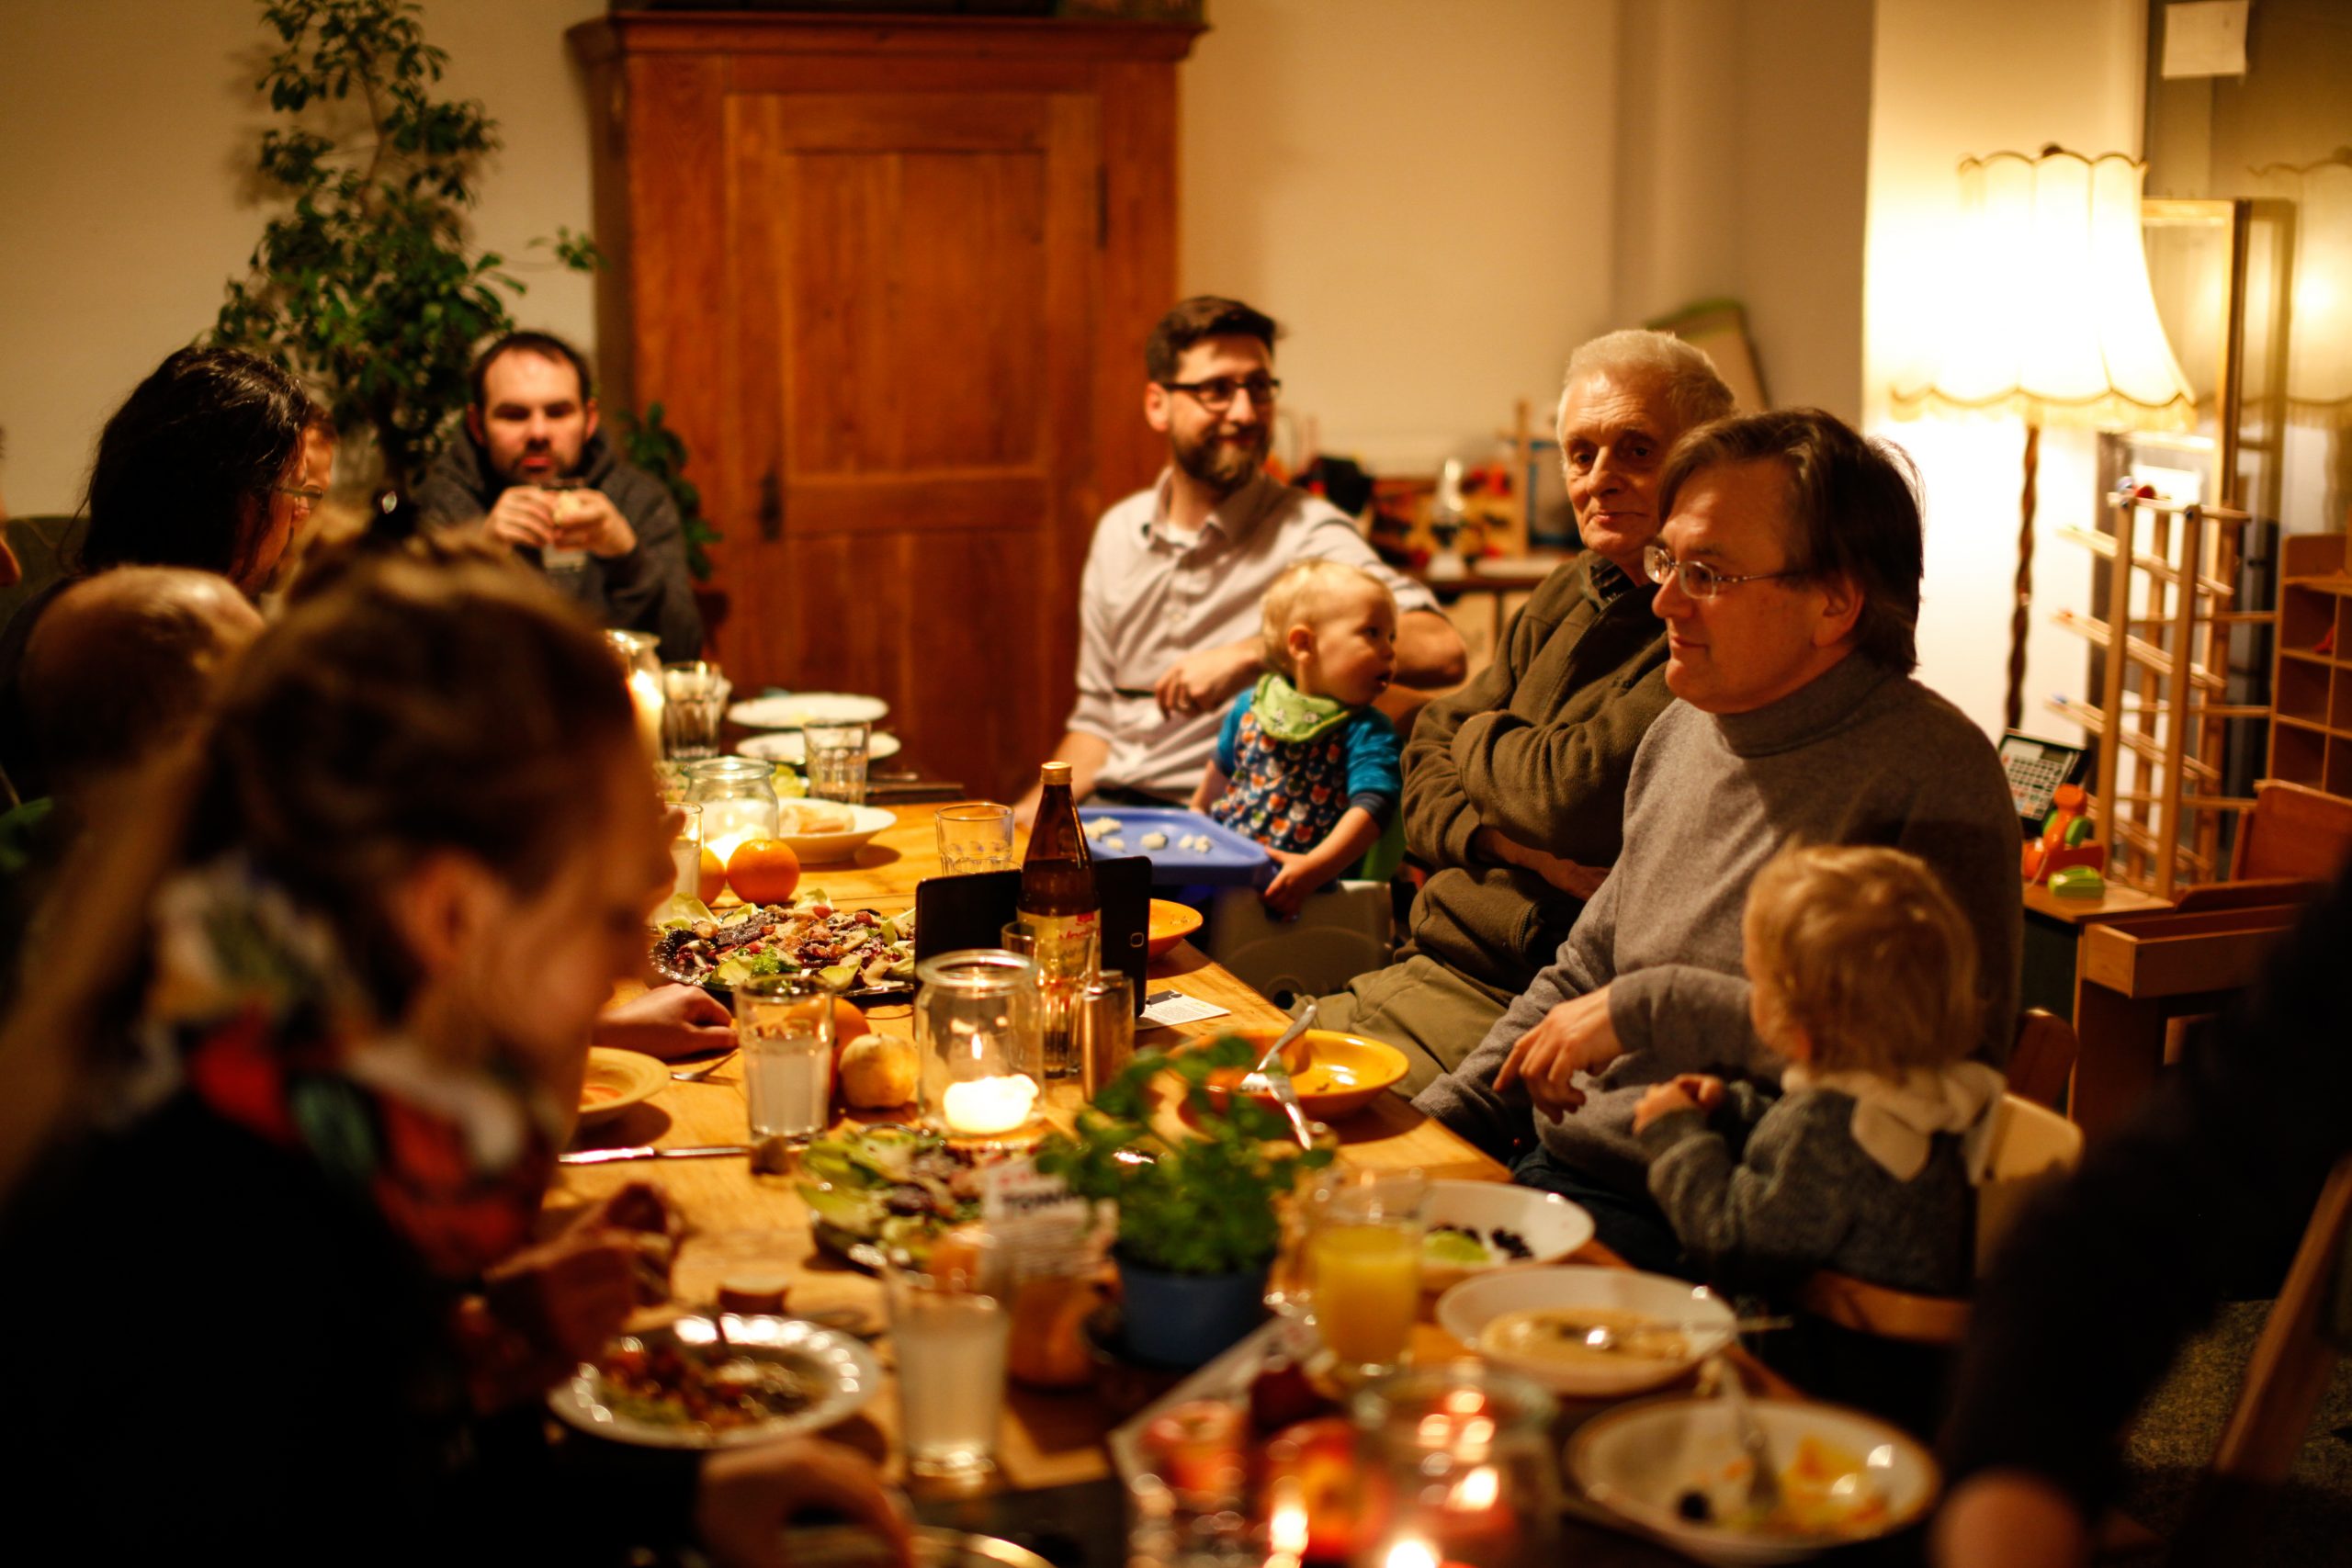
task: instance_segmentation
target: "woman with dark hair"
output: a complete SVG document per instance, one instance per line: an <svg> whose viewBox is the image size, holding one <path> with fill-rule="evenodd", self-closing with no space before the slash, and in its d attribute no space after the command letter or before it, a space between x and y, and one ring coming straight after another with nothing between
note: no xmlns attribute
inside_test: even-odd
<svg viewBox="0 0 2352 1568"><path fill-rule="evenodd" d="M80 544L78 577L128 564L188 567L229 577L249 599L259 599L300 525L324 493L306 477L306 432L324 430L324 414L292 375L268 361L234 349L186 348L173 354L137 387L102 429L85 496L88 522ZM33 626L68 579L25 602L0 634L0 768L23 799L48 793L45 773L27 738L17 681Z"/></svg>
<svg viewBox="0 0 2352 1568"><path fill-rule="evenodd" d="M322 413L296 378L272 363L240 350L188 348L173 354L130 394L100 434L85 498L89 523L80 550L85 573L123 564L187 566L227 575L251 598L265 589L298 524L320 499L303 481L304 434Z"/></svg>
<svg viewBox="0 0 2352 1568"><path fill-rule="evenodd" d="M364 565L288 611L232 672L208 728L113 804L119 832L85 837L28 961L43 976L0 1032L0 1247L21 1288L0 1298L0 1338L25 1348L17 1386L43 1415L3 1443L22 1526L90 1561L229 1557L250 1562L582 1562L695 1537L718 1562L780 1568L785 1516L819 1506L864 1520L905 1549L904 1530L862 1459L816 1440L669 1460L548 1441L540 1396L556 1369L616 1330L629 1306L632 1219L618 1198L553 1244L527 1246L579 1094L588 1033L614 980L642 962L645 918L671 880L666 828L619 672L595 626L543 584L505 568L391 559ZM51 1303L71 1298L71 1330L59 1337Z"/></svg>

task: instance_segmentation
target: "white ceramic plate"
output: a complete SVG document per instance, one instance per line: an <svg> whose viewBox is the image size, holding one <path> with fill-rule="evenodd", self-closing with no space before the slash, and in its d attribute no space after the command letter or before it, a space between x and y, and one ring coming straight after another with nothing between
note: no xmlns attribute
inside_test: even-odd
<svg viewBox="0 0 2352 1568"><path fill-rule="evenodd" d="M796 728L773 731L746 738L737 749L738 754L759 760L799 765L805 761L805 737ZM868 754L869 760L886 759L896 755L902 750L899 738L886 732L875 732L870 736Z"/></svg>
<svg viewBox="0 0 2352 1568"><path fill-rule="evenodd" d="M885 808L862 806L846 807L853 815L854 827L846 830L828 833L802 834L785 831L778 836L791 845L804 865L845 862L876 835L897 821L896 814ZM787 816L791 807L803 803L786 802L783 804Z"/></svg>
<svg viewBox="0 0 2352 1568"><path fill-rule="evenodd" d="M1495 1258L1489 1264L1467 1266L1438 1263L1424 1255L1422 1279L1425 1291L1442 1291L1468 1277L1500 1268L1557 1263L1591 1240L1595 1228L1591 1217L1580 1206L1559 1195L1506 1182L1433 1180L1423 1212L1426 1225L1432 1230L1442 1224L1473 1230ZM1517 1260L1492 1243L1491 1233L1498 1228L1517 1234L1532 1257Z"/></svg>
<svg viewBox="0 0 2352 1568"><path fill-rule="evenodd" d="M878 720L888 712L888 703L876 696L834 693L780 693L751 699L732 705L728 711L728 718L745 728L775 729L797 728L808 722L852 722Z"/></svg>
<svg viewBox="0 0 2352 1568"><path fill-rule="evenodd" d="M745 1446L832 1426L863 1407L876 1393L879 1370L865 1346L848 1335L797 1318L726 1314L715 1321L737 1353L791 1365L808 1380L816 1397L809 1405L791 1415L718 1432L696 1424L649 1420L608 1405L602 1375L594 1366L583 1364L570 1381L549 1392L547 1403L557 1416L575 1428L614 1440L656 1448L700 1450ZM708 1344L714 1336L714 1319L692 1315L632 1337L650 1347L667 1341Z"/></svg>
<svg viewBox="0 0 2352 1568"><path fill-rule="evenodd" d="M1678 1499L1694 1490L1708 1495L1719 1517L1726 1517L1744 1501L1746 1465L1728 1405L1716 1399L1663 1398L1605 1412L1579 1427L1566 1450L1566 1469L1590 1500L1702 1562L1736 1568L1799 1562L1837 1546L1891 1533L1916 1520L1933 1504L1941 1484L1935 1461L1914 1439L1890 1425L1844 1407L1805 1402L1750 1400L1791 1499L1799 1495L1789 1475L1809 1439L1815 1458L1829 1461L1810 1491L1843 1473L1853 1477L1841 1484L1877 1498L1884 1511L1834 1531L1805 1533L1752 1531L1692 1521L1679 1513Z"/></svg>
<svg viewBox="0 0 2352 1568"><path fill-rule="evenodd" d="M1558 1393L1585 1397L1620 1395L1656 1387L1672 1380L1730 1341L1735 1316L1727 1303L1704 1288L1668 1277L1615 1268L1561 1266L1493 1270L1473 1276L1445 1292L1435 1306L1439 1325L1492 1363L1529 1377ZM1623 1355L1565 1364L1516 1356L1490 1354L1478 1346L1487 1323L1507 1312L1526 1309L1571 1309L1597 1307L1637 1313L1661 1323L1709 1323L1721 1326L1685 1332L1686 1354L1679 1359Z"/></svg>
<svg viewBox="0 0 2352 1568"><path fill-rule="evenodd" d="M639 1052L604 1047L591 1047L582 1084L579 1122L583 1126L603 1122L647 1099L665 1086L667 1069L660 1060Z"/></svg>

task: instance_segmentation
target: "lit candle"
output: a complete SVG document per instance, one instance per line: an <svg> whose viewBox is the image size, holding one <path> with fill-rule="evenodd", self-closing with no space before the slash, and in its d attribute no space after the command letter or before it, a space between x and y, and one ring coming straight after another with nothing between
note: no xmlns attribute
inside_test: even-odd
<svg viewBox="0 0 2352 1568"><path fill-rule="evenodd" d="M658 760L662 756L663 712L666 701L659 673L633 669L628 676L628 682L640 733L652 756Z"/></svg>
<svg viewBox="0 0 2352 1568"><path fill-rule="evenodd" d="M1039 1091L1036 1083L1026 1075L1017 1074L959 1081L947 1086L942 1100L942 1113L951 1133L970 1135L991 1135L1010 1133L1027 1123Z"/></svg>

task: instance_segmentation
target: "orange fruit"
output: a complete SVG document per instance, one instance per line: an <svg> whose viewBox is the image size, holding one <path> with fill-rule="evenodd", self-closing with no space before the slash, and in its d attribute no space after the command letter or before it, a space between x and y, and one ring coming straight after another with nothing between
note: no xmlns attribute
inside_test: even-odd
<svg viewBox="0 0 2352 1568"><path fill-rule="evenodd" d="M799 881L801 871L798 856L790 844L780 840L752 839L738 845L727 863L727 881L740 897L755 904L780 904L788 902Z"/></svg>
<svg viewBox="0 0 2352 1568"><path fill-rule="evenodd" d="M875 1032L868 1023L864 1013L847 999L833 998L835 1048L836 1055L850 1042Z"/></svg>
<svg viewBox="0 0 2352 1568"><path fill-rule="evenodd" d="M697 895L706 906L716 902L728 885L726 865L711 848L704 847L700 852Z"/></svg>

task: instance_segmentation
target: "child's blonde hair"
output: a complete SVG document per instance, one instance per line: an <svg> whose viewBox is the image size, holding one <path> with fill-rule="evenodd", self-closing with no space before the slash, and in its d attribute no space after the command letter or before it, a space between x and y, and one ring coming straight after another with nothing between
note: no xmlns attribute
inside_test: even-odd
<svg viewBox="0 0 2352 1568"><path fill-rule="evenodd" d="M1261 654L1266 666L1294 680L1297 674L1286 645L1291 626L1312 619L1311 608L1326 595L1343 586L1368 584L1394 607L1393 594L1383 581L1357 566L1326 558L1309 558L1293 562L1278 574L1261 599Z"/></svg>
<svg viewBox="0 0 2352 1568"><path fill-rule="evenodd" d="M1784 1021L1803 1029L1812 1043L1814 1066L1826 1071L1862 1071L1892 1076L1910 1067L1936 1067L1963 1059L1974 1047L1981 1013L1973 933L1938 876L1918 857L1887 848L1824 845L1789 849L1776 856L1755 876L1742 921L1747 964L1761 1024L1769 1035Z"/></svg>

